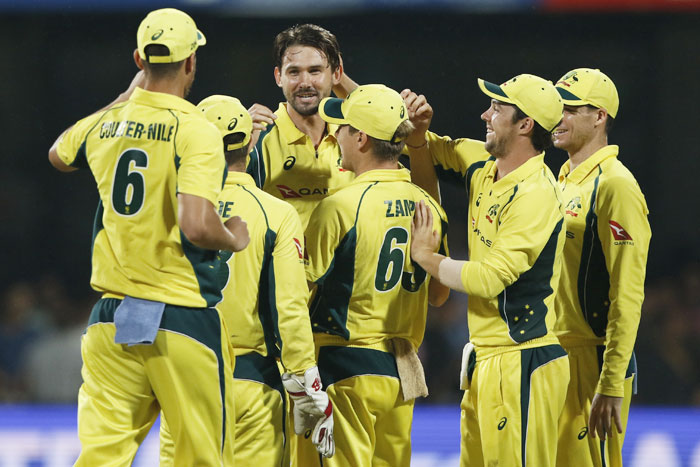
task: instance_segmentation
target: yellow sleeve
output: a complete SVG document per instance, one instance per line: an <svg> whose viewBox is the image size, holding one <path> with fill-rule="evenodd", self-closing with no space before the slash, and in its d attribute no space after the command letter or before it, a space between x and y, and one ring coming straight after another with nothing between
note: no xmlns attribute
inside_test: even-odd
<svg viewBox="0 0 700 467"><path fill-rule="evenodd" d="M88 133L96 127L105 112L99 112L101 113L93 114L80 120L62 135L57 146L57 152L60 159L67 165L77 168L88 168L88 164L86 158L86 141Z"/></svg>
<svg viewBox="0 0 700 467"><path fill-rule="evenodd" d="M479 261L466 261L461 272L461 277L466 293L485 298L495 298L508 286L514 283L521 274L530 270L557 228L563 228L563 217L556 198L551 196L551 191L541 190L530 192L523 196L518 196L501 212L500 225L492 246L487 255Z"/></svg>
<svg viewBox="0 0 700 467"><path fill-rule="evenodd" d="M206 199L216 206L217 199L223 185L225 170L225 160L223 152L223 143L219 132L213 124L198 118L184 121L179 127L175 142L176 157L179 165L178 172L178 192L198 196Z"/></svg>
<svg viewBox="0 0 700 467"><path fill-rule="evenodd" d="M306 277L308 282L315 282L328 273L332 265L336 249L341 239L341 224L340 213L337 209L333 198L329 197L320 202L312 213L305 232L306 252Z"/></svg>
<svg viewBox="0 0 700 467"><path fill-rule="evenodd" d="M644 285L647 257L651 233L647 217L648 211L645 199L639 187L634 179L619 176L605 180L599 189L596 205L598 220L598 232L610 279L608 320L605 339L606 348L603 357L603 365L596 392L609 396L622 397L624 393L624 381L636 338L644 295Z"/></svg>
<svg viewBox="0 0 700 467"><path fill-rule="evenodd" d="M426 138L433 163L437 168L439 172L451 172L459 174L463 178L467 177L469 173L469 169L474 165L485 161L489 159L490 155L485 149L483 141L461 138L453 140L448 136L439 136L432 132L426 132Z"/></svg>
<svg viewBox="0 0 700 467"><path fill-rule="evenodd" d="M302 375L306 369L316 365L314 353L315 351L307 303L309 293L305 278L303 254L304 250L302 225L298 215L292 207L288 206L288 211L279 227L272 255L275 285L274 289L277 313L278 328L281 344L281 360L286 371Z"/></svg>

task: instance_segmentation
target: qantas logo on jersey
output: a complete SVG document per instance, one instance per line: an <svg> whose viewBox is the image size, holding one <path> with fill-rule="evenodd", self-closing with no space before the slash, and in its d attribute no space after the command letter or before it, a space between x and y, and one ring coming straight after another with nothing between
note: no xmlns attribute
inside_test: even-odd
<svg viewBox="0 0 700 467"><path fill-rule="evenodd" d="M302 247L301 243L297 238L293 238L294 243L297 250L298 255L300 259L303 259L304 257L304 251Z"/></svg>
<svg viewBox="0 0 700 467"><path fill-rule="evenodd" d="M328 194L328 188L311 188L305 187L299 188L297 192L293 189L285 185L276 185L279 191L283 198L287 199L292 198L302 198L303 196L320 195L324 195Z"/></svg>
<svg viewBox="0 0 700 467"><path fill-rule="evenodd" d="M615 243L616 245L623 244L633 244L632 238L620 224L610 219L609 223L613 236L616 241Z"/></svg>
<svg viewBox="0 0 700 467"><path fill-rule="evenodd" d="M565 213L573 217L578 217L580 209L582 208L581 201L581 197L576 196L567 203L565 210Z"/></svg>

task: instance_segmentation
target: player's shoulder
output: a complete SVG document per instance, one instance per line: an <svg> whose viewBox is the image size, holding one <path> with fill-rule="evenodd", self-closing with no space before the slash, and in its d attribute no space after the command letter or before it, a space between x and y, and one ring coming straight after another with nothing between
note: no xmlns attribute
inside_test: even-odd
<svg viewBox="0 0 700 467"><path fill-rule="evenodd" d="M616 156L603 161L600 165L601 172L600 177L600 183L612 186L627 186L625 185L637 186L637 182L636 179L630 170Z"/></svg>

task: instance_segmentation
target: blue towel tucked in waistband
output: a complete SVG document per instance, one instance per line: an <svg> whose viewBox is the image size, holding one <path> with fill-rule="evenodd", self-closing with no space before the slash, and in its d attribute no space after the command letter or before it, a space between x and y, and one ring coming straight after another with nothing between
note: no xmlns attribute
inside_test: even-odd
<svg viewBox="0 0 700 467"><path fill-rule="evenodd" d="M117 308L114 317L114 321L116 329L115 339L115 343L133 345L144 344L148 345L153 343L157 334L165 307L165 303L135 298L127 296Z"/></svg>

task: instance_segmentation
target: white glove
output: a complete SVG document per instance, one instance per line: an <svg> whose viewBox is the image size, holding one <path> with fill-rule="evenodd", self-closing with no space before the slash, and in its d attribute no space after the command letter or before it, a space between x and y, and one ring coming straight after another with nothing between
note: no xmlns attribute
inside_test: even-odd
<svg viewBox="0 0 700 467"><path fill-rule="evenodd" d="M323 457L332 457L335 450L333 435L333 410L332 405L325 391L322 391L322 384L318 369L315 365L306 371L303 378L290 373L284 373L281 378L285 388L294 404L293 414L295 434L300 435L307 431L312 431L311 439L317 450Z"/></svg>

